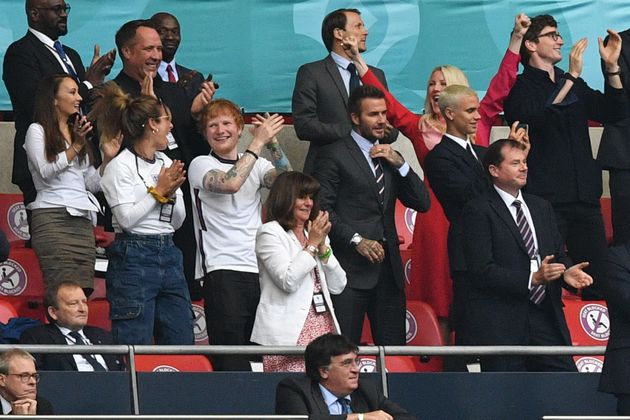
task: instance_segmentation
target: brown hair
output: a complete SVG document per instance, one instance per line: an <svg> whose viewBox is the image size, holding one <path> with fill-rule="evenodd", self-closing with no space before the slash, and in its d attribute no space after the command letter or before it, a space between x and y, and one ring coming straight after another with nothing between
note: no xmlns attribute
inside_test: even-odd
<svg viewBox="0 0 630 420"><path fill-rule="evenodd" d="M293 209L296 199L311 196L313 201L313 205L309 219L313 221L319 212L319 197L320 183L314 178L301 172L293 171L280 173L274 182L264 206L264 222L276 221L286 230L292 229L296 224L293 213Z"/></svg>
<svg viewBox="0 0 630 420"><path fill-rule="evenodd" d="M226 99L215 99L203 107L198 120L198 131L205 137L206 127L209 120L221 115L227 115L232 117L241 131L244 126L244 119L238 105L231 101Z"/></svg>

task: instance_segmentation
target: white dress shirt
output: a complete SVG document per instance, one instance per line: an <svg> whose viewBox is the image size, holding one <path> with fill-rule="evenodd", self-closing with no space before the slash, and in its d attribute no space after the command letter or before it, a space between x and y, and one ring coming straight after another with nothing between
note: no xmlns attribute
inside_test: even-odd
<svg viewBox="0 0 630 420"><path fill-rule="evenodd" d="M78 371L94 371L94 368L90 365L82 354L73 354L73 357L77 366ZM56 325L63 335L68 345L76 345L75 339L69 335L71 331L70 329ZM103 366L105 370L108 370L107 365L102 355L98 354L93 354L97 361ZM81 336L84 342L88 345L92 345L91 341L87 338L83 332L83 330L79 330L78 332Z"/></svg>
<svg viewBox="0 0 630 420"><path fill-rule="evenodd" d="M369 140L365 138L358 133L352 129L351 135L359 147L371 168L374 175L375 175L375 169L373 160L370 156L370 150L374 145L378 145L380 143L377 141L373 143ZM398 170L399 174L404 177L408 174L410 168L409 164L405 161L402 166ZM381 160L385 163L385 158Z"/></svg>

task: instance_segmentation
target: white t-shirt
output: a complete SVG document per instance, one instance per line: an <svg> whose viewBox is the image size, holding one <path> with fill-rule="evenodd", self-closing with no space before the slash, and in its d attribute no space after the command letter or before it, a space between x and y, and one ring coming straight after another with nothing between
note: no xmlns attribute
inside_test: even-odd
<svg viewBox="0 0 630 420"><path fill-rule="evenodd" d="M221 269L257 273L258 269L255 251L255 238L257 229L261 224L261 190L265 174L274 168L271 162L261 157L257 160L245 182L237 192L232 194L212 192L203 189L203 177L209 170L219 170L225 172L232 168L235 162L217 158L215 154L210 155L197 157L191 162L188 173L194 210L193 217L198 246L195 277L199 279L207 273Z"/></svg>
<svg viewBox="0 0 630 420"><path fill-rule="evenodd" d="M155 162L150 163L135 155L130 150L125 149L109 163L104 172L101 182L101 186L113 214L112 223L116 232L123 232L144 235L151 235L172 233L181 226L185 217L185 210L182 191L178 189L176 193L176 202L173 206L172 220L168 222L160 220L160 213L163 206L154 199L152 195L147 192L147 187L155 186L162 167L170 167L172 163L171 159L163 153L158 151L155 152Z"/></svg>

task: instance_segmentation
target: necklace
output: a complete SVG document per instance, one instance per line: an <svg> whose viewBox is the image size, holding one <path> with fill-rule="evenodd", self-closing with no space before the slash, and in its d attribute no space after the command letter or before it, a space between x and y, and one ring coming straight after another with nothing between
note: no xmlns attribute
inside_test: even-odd
<svg viewBox="0 0 630 420"><path fill-rule="evenodd" d="M137 157L150 164L154 164L156 162L156 158L155 154L152 158L146 158L148 157L143 156L139 153L132 147L129 147L129 150Z"/></svg>

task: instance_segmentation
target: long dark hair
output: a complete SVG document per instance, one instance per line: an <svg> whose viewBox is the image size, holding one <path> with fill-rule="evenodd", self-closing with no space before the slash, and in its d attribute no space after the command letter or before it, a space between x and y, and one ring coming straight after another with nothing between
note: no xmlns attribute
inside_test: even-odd
<svg viewBox="0 0 630 420"><path fill-rule="evenodd" d="M264 206L265 222L276 221L286 230L294 228L296 224L293 213L293 209L296 199L311 196L313 201L313 205L309 219L313 221L319 212L319 197L320 183L314 178L301 172L293 171L289 171L280 174L274 182Z"/></svg>
<svg viewBox="0 0 630 420"><path fill-rule="evenodd" d="M67 149L66 140L63 136L59 128L59 114L55 110L55 101L61 85L64 79L74 80L71 76L64 74L58 74L45 77L39 83L35 98L34 107L34 122L38 123L42 126L44 131L45 153L47 161L54 162L59 154ZM79 159L83 162L87 155L93 163L93 153L89 140L78 155ZM75 132L70 128L71 142L75 141ZM71 124L74 122L74 115L68 123Z"/></svg>

